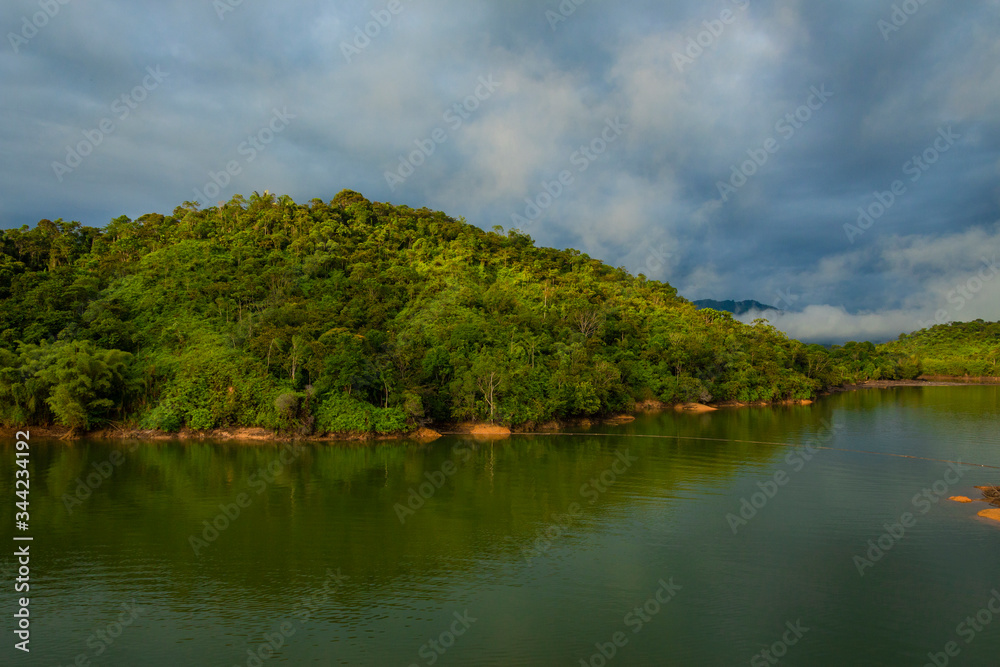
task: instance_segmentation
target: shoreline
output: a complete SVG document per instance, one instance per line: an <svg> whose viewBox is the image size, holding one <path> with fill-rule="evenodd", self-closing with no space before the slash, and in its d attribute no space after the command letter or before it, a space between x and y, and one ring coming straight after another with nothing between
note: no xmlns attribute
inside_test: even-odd
<svg viewBox="0 0 1000 667"><path fill-rule="evenodd" d="M930 376L922 376L917 380L871 380L839 387L833 387L823 391L818 396L824 396L851 391L874 388L915 387L962 386L989 386L1000 384L1000 377L966 377Z"/></svg>
<svg viewBox="0 0 1000 667"><path fill-rule="evenodd" d="M690 403L682 404L667 404L657 400L647 400L636 404L634 413L597 417L555 420L541 424L531 423L511 428L494 424L469 422L441 424L400 433L381 434L373 433L342 433L326 435L305 435L276 432L256 427L236 427L197 431L186 429L173 433L146 429L102 428L80 433L58 426L0 427L0 437L13 438L18 431L31 431L36 437L53 438L73 442L83 440L203 441L242 442L287 441L368 443L410 439L428 442L446 435L467 435L490 438L507 437L512 434L559 431L573 425L588 427L596 423L621 424L635 421L635 415L672 410L693 414L699 414L733 408L810 405L824 397L851 391L905 387L988 386L1000 384L1000 378L992 377L960 378L943 376L924 376L916 380L875 380L829 388L818 393L816 399L747 403L729 401L707 404Z"/></svg>

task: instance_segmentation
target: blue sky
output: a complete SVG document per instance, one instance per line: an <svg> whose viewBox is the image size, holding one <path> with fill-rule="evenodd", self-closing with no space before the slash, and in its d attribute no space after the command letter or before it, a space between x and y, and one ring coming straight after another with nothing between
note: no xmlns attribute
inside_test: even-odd
<svg viewBox="0 0 1000 667"><path fill-rule="evenodd" d="M59 217L99 226L118 216L170 211L186 200L210 204L267 189L305 202L351 188L374 200L438 209L482 227L520 227L543 245L577 248L619 267L671 282L686 298L755 299L787 310L773 322L793 335L812 340L883 339L939 321L1000 318L1000 269L994 269L1000 237L1000 2L733 0L685 2L375 0L371 2L216 0L130 3L107 0L11 0L0 9L2 187L0 226L11 227Z"/></svg>

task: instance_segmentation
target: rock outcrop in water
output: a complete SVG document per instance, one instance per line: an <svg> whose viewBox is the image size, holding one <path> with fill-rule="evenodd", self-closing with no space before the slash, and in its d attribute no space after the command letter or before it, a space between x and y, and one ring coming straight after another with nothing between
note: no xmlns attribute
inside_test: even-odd
<svg viewBox="0 0 1000 667"><path fill-rule="evenodd" d="M994 505L1000 507L1000 486L977 486L976 488L982 491L984 499Z"/></svg>
<svg viewBox="0 0 1000 667"><path fill-rule="evenodd" d="M1000 522L1000 509L987 509L979 512L978 516Z"/></svg>

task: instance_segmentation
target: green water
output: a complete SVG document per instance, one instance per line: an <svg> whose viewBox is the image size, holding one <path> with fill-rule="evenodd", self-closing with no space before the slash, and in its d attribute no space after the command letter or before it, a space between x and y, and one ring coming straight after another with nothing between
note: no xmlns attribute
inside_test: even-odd
<svg viewBox="0 0 1000 667"><path fill-rule="evenodd" d="M621 426L593 425L585 435L520 435L494 441L450 436L429 444L397 442L374 445L183 443L122 443L31 441L31 653L13 650L13 548L5 549L0 610L4 619L0 665L603 665L925 665L936 652L939 665L1000 665L1000 617L987 610L992 590L1000 588L1000 526L975 517L983 506L921 500L922 489L978 497L975 485L1000 483L1000 469L967 468L958 476L946 463L830 450L813 453L780 445L825 441L824 446L1000 465L1000 386L861 391L827 398L812 406L722 411L705 415L657 414ZM14 545L14 444L2 443L0 537ZM859 561L879 537L889 547L877 561ZM762 505L750 519L737 521L743 497ZM907 512L913 515L898 539L883 534ZM222 531L204 530L214 520Z"/></svg>

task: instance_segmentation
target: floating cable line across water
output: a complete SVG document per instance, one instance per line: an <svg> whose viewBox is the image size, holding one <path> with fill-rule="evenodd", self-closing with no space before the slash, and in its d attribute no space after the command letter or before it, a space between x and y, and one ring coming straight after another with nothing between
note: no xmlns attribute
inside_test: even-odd
<svg viewBox="0 0 1000 667"><path fill-rule="evenodd" d="M679 440L683 439L703 441L730 442L799 448L805 445L800 444L758 441L727 438L715 438L699 436L610 433L592 433L552 432L550 433L519 433L511 435L542 436L573 436L645 438L652 439L672 439ZM853 453L945 463L1000 470L1000 465L983 464L903 454L833 447L818 445L812 445L812 449L838 452ZM442 435L469 435L455 432L442 432Z"/></svg>

